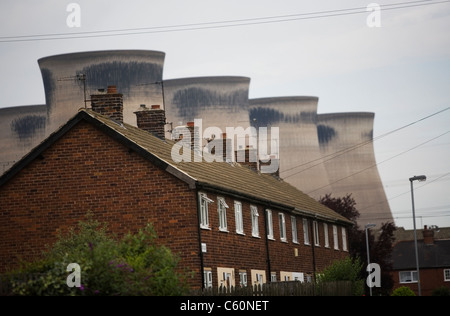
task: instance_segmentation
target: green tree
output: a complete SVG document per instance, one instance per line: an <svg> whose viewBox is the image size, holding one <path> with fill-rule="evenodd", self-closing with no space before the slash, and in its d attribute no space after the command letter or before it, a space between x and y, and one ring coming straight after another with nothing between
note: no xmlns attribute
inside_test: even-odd
<svg viewBox="0 0 450 316"><path fill-rule="evenodd" d="M151 224L140 230L135 234L129 233L120 240L107 233L107 224L102 224L88 216L87 220L79 222L77 229L73 228L66 234L60 234L56 243L44 253L43 259L28 264L21 269L20 273L35 276L26 282L13 281L13 294L18 295L133 295L184 295L187 290L187 273L180 273L177 268L179 260L167 247L156 245L157 236ZM66 283L67 278L70 273L65 270L70 263L77 263L81 268L81 288L69 288Z"/></svg>
<svg viewBox="0 0 450 316"><path fill-rule="evenodd" d="M335 261L323 271L318 275L317 279L319 283L323 282L338 281L352 281L352 294L355 296L362 296L364 293L364 280L360 276L360 272L363 266L362 261L358 258L354 259L354 260L350 257L343 258L345 259Z"/></svg>
<svg viewBox="0 0 450 316"><path fill-rule="evenodd" d="M320 198L319 202L345 217L355 224L348 229L349 249L350 256L354 259L360 258L364 263L360 272L360 277L365 279L368 275L365 269L367 266L367 256L365 230L358 227L357 222L360 214L356 207L356 203L353 197L349 194L343 197L333 197L329 194ZM381 227L377 227L379 234L376 239L369 229L368 234L371 263L379 263L381 270L381 288L373 288L374 295L389 295L394 284L391 273L392 269L391 255L395 239L394 234L396 227L393 223L388 222L381 225ZM366 286L366 292L370 291Z"/></svg>

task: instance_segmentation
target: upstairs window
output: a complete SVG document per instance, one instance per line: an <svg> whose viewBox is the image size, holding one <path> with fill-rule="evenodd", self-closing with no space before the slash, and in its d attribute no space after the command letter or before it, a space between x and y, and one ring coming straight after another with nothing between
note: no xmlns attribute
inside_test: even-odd
<svg viewBox="0 0 450 316"><path fill-rule="evenodd" d="M280 237L281 241L285 242L287 241L286 230L285 216L283 213L279 213L278 215L279 219Z"/></svg>
<svg viewBox="0 0 450 316"><path fill-rule="evenodd" d="M342 229L342 243L343 251L348 251L347 242L346 230L343 226Z"/></svg>
<svg viewBox="0 0 450 316"><path fill-rule="evenodd" d="M336 225L333 225L333 234L334 248L335 250L339 250L338 235L338 229Z"/></svg>
<svg viewBox="0 0 450 316"><path fill-rule="evenodd" d="M309 230L308 220L307 219L303 219L303 223L304 239L304 244L306 245L310 245Z"/></svg>
<svg viewBox="0 0 450 316"><path fill-rule="evenodd" d="M273 220L272 211L270 210L266 210L267 228L267 235L268 239L274 239L273 224Z"/></svg>
<svg viewBox="0 0 450 316"><path fill-rule="evenodd" d="M222 231L227 232L227 208L229 208L227 204L226 203L224 198L219 197L218 200L218 205L219 225L219 230Z"/></svg>
<svg viewBox="0 0 450 316"><path fill-rule="evenodd" d="M236 200L234 204L235 212L236 229L236 233L239 234L244 234L243 219L242 207L242 203L237 201Z"/></svg>
<svg viewBox="0 0 450 316"><path fill-rule="evenodd" d="M317 221L313 221L314 238L314 242L315 246L320 246L320 241L319 230L319 226Z"/></svg>
<svg viewBox="0 0 450 316"><path fill-rule="evenodd" d="M250 208L251 210L252 228L252 236L255 237L260 237L259 232L259 215L257 207L252 205Z"/></svg>
<svg viewBox="0 0 450 316"><path fill-rule="evenodd" d="M292 242L298 244L298 238L297 225L296 218L295 216L291 216L292 235Z"/></svg>
<svg viewBox="0 0 450 316"><path fill-rule="evenodd" d="M330 244L329 246L329 240L328 225L327 223L323 223L324 233L324 246L327 248L329 248Z"/></svg>
<svg viewBox="0 0 450 316"><path fill-rule="evenodd" d="M204 229L209 229L209 214L208 207L209 203L213 203L214 201L208 198L206 194L204 193L199 193L200 209L200 227Z"/></svg>

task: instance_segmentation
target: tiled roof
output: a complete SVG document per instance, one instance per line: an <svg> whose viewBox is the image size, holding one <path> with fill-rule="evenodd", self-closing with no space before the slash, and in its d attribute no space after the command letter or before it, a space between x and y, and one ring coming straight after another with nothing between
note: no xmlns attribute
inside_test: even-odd
<svg viewBox="0 0 450 316"><path fill-rule="evenodd" d="M289 184L270 175L260 173L236 163L218 162L186 162L174 163L171 154L172 148L175 142L170 140L162 140L143 130L127 124L120 124L91 110L80 110L117 133L121 135L158 159L175 169L184 178L195 182L197 187L207 189L227 192L231 194L261 201L276 207L282 207L301 214L349 224L353 224L349 220L333 211Z"/></svg>
<svg viewBox="0 0 450 316"><path fill-rule="evenodd" d="M88 109L81 109L79 113L17 163L0 178L0 187L4 184L25 166L36 158L80 121L84 120L96 126L107 134L173 175L184 181L192 187L201 190L215 191L265 204L268 208L272 207L310 217L337 222L347 225L352 225L353 223L287 183L270 175L260 173L249 168L236 163L220 162L174 162L171 155L172 149L176 142L169 140L163 140L154 136L146 131L124 123L123 124Z"/></svg>
<svg viewBox="0 0 450 316"><path fill-rule="evenodd" d="M435 240L432 245L427 245L422 241L418 241L419 265L421 269L428 268L450 268L450 240ZM395 244L392 254L393 269L400 270L415 269L416 265L415 256L415 246L414 241L403 241Z"/></svg>

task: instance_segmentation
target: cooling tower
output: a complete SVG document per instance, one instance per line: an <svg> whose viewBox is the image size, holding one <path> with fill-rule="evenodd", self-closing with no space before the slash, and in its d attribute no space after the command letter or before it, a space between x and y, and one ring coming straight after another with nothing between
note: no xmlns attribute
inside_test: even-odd
<svg viewBox="0 0 450 316"><path fill-rule="evenodd" d="M45 105L37 105L35 106L22 106L0 109L0 175L12 166L12 164L20 159L45 138L45 132L47 112Z"/></svg>
<svg viewBox="0 0 450 316"><path fill-rule="evenodd" d="M91 94L98 93L98 89L104 89L109 85L116 85L120 93L124 94L124 121L129 124L136 125L136 119L133 113L142 104L162 104L162 88L161 84L165 54L161 52L137 50L122 50L118 51L102 51L66 54L43 58L38 61L41 71L44 84L49 123L50 133L68 120L81 108L85 106L84 100L84 87L83 74L86 78L86 98L89 99Z"/></svg>
<svg viewBox="0 0 450 316"><path fill-rule="evenodd" d="M167 121L172 122L173 127L183 125L196 119L203 119L203 129L210 127L218 127L225 133L227 127L241 127L245 128L249 126L248 113L248 102L250 78L242 77L228 77L202 77L177 79L164 81L165 106Z"/></svg>
<svg viewBox="0 0 450 316"><path fill-rule="evenodd" d="M329 192L333 192L333 196L341 196L351 193L357 203L356 207L361 214L358 224L362 227L369 223L375 223L379 228L382 222L393 222L392 215L377 168L373 144L373 135L374 113L338 113L334 114L324 114L318 115L317 127L320 147L325 163L324 163L330 182Z"/></svg>
<svg viewBox="0 0 450 316"><path fill-rule="evenodd" d="M250 120L255 127L279 127L279 143L280 177L286 181L304 192L310 191L316 188L326 187L329 183L327 173L323 164L322 157L319 147L319 143L316 126L318 101L318 97L276 97L272 98L253 99L249 101L249 116ZM314 192L313 197L318 198L327 193L327 189Z"/></svg>

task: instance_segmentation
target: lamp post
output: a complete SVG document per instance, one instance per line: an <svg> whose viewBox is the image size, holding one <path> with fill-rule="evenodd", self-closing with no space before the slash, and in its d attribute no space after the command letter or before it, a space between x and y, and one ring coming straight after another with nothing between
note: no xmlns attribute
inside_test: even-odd
<svg viewBox="0 0 450 316"><path fill-rule="evenodd" d="M416 269L418 285L418 291L420 297L421 295L421 285L419 267L418 245L417 242L417 232L416 227L415 210L414 197L413 182L416 181L422 182L427 180L425 175L420 175L422 176L415 176L409 179L411 186L412 207L413 218L414 232L415 249L416 263Z"/></svg>
<svg viewBox="0 0 450 316"><path fill-rule="evenodd" d="M365 225L366 245L367 253L367 257L368 265L370 265L370 253L369 248L368 231L369 229L374 227L377 225L375 224L369 224ZM370 284L369 288L370 292L370 296L372 296L372 279L370 279Z"/></svg>

